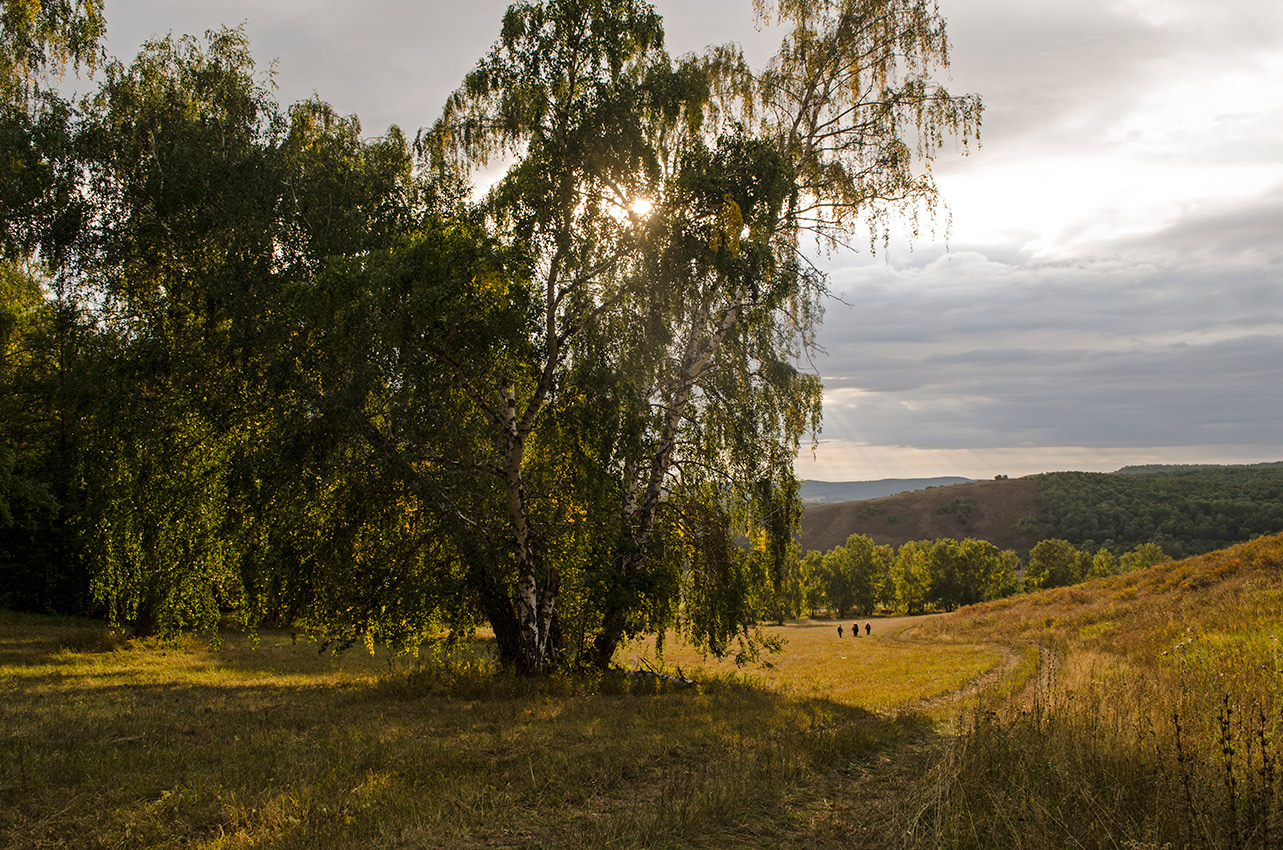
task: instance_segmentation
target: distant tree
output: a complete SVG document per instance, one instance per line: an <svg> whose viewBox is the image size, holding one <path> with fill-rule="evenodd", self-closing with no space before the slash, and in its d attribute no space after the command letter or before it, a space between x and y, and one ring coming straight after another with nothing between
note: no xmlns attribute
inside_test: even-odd
<svg viewBox="0 0 1283 850"><path fill-rule="evenodd" d="M922 613L930 600L935 560L933 556L934 541L921 540L907 542L900 547L891 568L891 574L896 593L896 607L911 614Z"/></svg>
<svg viewBox="0 0 1283 850"><path fill-rule="evenodd" d="M938 513L951 515L955 518L959 526L969 529L975 508L974 502L970 498L964 497L957 497L939 509Z"/></svg>
<svg viewBox="0 0 1283 850"><path fill-rule="evenodd" d="M1097 577L1117 574L1120 570L1119 558L1107 548L1102 547L1092 557L1090 572L1090 577Z"/></svg>
<svg viewBox="0 0 1283 850"><path fill-rule="evenodd" d="M787 557L779 572L778 580L766 589L765 607L777 624L782 624L785 620L800 616L808 611L808 597L807 576L801 559L795 551Z"/></svg>
<svg viewBox="0 0 1283 850"><path fill-rule="evenodd" d="M852 553L843 546L838 546L824 553L822 565L823 586L825 605L831 615L843 620L855 602L855 596L852 584L854 569L852 562Z"/></svg>
<svg viewBox="0 0 1283 850"><path fill-rule="evenodd" d="M1154 543L1145 543L1139 545L1129 552L1124 554L1118 560L1118 572L1129 572L1147 568L1170 560L1162 547Z"/></svg>
<svg viewBox="0 0 1283 850"><path fill-rule="evenodd" d="M1048 588L1064 586L1076 583L1090 570L1091 557L1085 553L1081 552L1071 543L1062 539L1050 539L1041 541L1031 549L1025 575L1026 588Z"/></svg>
<svg viewBox="0 0 1283 850"><path fill-rule="evenodd" d="M961 606L1004 597L1014 592L1016 587L1015 565L1019 564L1014 552L1001 550L987 541L969 538L961 541L938 541L933 553L938 563L936 570L937 584L933 585L932 601L948 610Z"/></svg>
<svg viewBox="0 0 1283 850"><path fill-rule="evenodd" d="M884 585L888 582L893 553L891 547L877 545L868 536L856 534L848 538L846 542L824 554L822 564L824 595L828 608L840 618L844 618L849 609L863 615L871 614L880 600Z"/></svg>
<svg viewBox="0 0 1283 850"><path fill-rule="evenodd" d="M845 548L852 553L854 604L857 612L865 616L872 614L882 598L884 586L890 581L891 565L894 559L894 551L891 546L875 544L873 540L865 535L853 535L845 542Z"/></svg>
<svg viewBox="0 0 1283 850"><path fill-rule="evenodd" d="M812 616L816 616L826 605L824 586L823 560L824 554L818 551L810 550L805 553L800 562L800 569L805 602L805 610Z"/></svg>
<svg viewBox="0 0 1283 850"><path fill-rule="evenodd" d="M1005 597L1018 592L1020 580L1019 576L1020 562L1018 554L1013 550L1002 550L996 560L990 561L990 571L987 575L984 593L984 600L989 601Z"/></svg>
<svg viewBox="0 0 1283 850"><path fill-rule="evenodd" d="M1122 549L1148 542L1160 543L1168 554L1201 553L1249 539L1255 535L1283 531L1283 469L1273 464L1242 466L1138 467L1115 473L1053 473L1035 477L1052 533L1083 547L1093 540L1104 541Z"/></svg>

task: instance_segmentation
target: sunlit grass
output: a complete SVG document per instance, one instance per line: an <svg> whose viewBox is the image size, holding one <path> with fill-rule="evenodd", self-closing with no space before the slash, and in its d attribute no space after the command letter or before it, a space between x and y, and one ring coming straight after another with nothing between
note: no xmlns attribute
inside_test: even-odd
<svg viewBox="0 0 1283 850"><path fill-rule="evenodd" d="M1283 546L1282 535L1130 574L981 607L923 624L923 637L972 643L1003 635L1037 649L1038 668L1025 677L1028 687L992 689L973 710L932 783L924 787L919 820L907 826L920 847L1131 848L1270 848L1283 845Z"/></svg>
<svg viewBox="0 0 1283 850"><path fill-rule="evenodd" d="M881 712L921 707L922 703L953 693L999 664L1003 654L989 638L973 642L921 640L913 636L922 618L861 619L873 627L873 632L852 638L849 621L844 623L844 637L837 636L837 621L797 621L781 626L767 627L766 632L784 640L785 652L767 659L770 668L751 666L738 668L733 660L706 658L670 635L665 642L663 661L670 670L679 668L688 675L739 675L755 684L793 696L836 700L844 704ZM652 640L626 646L617 659L631 666L655 663Z"/></svg>
<svg viewBox="0 0 1283 850"><path fill-rule="evenodd" d="M196 847L207 848L756 846L797 842L836 847L874 822L869 806L851 803L890 754L933 735L927 719L906 710L967 677L966 664L985 665L985 652L959 645L945 653L961 665L952 671L930 646L893 640L890 632L838 641L832 624L794 624L783 629L789 648L772 669L737 671L701 661L699 686L684 689L644 680L526 682L493 675L485 648L419 664L355 651L331 656L285 634L266 633L257 644L229 634L221 646L128 642L91 623L0 613L0 847ZM670 646L670 664L684 651Z"/></svg>

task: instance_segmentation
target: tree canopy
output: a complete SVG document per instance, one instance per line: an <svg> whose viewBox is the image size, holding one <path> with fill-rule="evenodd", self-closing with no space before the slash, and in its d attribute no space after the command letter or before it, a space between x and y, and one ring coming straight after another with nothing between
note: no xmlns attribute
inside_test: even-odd
<svg viewBox="0 0 1283 850"><path fill-rule="evenodd" d="M884 238L896 215L931 211L937 197L929 165L947 137L976 138L980 99L950 95L933 77L949 60L943 18L919 0L808 0L755 6L758 16L788 29L777 56L753 71L732 44L673 59L664 49L662 19L642 0L546 0L513 4L495 43L412 146L397 127L375 140L317 98L281 109L239 29L150 42L133 63L109 62L101 88L78 106L47 110L41 186L6 201L6 250L37 265L5 276L4 340L35 339L33 312L55 305L65 355L42 392L61 413L62 488L42 488L38 469L56 441L34 440L0 458L0 517L14 527L13 493L58 508L97 607L141 631L214 630L224 618L300 624L341 645L378 639L409 650L437 630L460 634L487 622L503 662L530 675L561 665L607 666L625 638L675 628L711 653L755 654L760 619L779 612L795 575L799 488L791 464L804 437L819 430L821 384L800 366L813 346L826 284L806 257L810 247ZM8 50L11 87L56 57L92 61L100 10L86 3L34 53ZM43 373L6 347L6 381ZM500 164L504 173L484 194L472 185L479 170ZM28 109L12 131L30 139L39 123ZM27 557L8 546L6 564ZM853 601L869 605L871 583Z"/></svg>

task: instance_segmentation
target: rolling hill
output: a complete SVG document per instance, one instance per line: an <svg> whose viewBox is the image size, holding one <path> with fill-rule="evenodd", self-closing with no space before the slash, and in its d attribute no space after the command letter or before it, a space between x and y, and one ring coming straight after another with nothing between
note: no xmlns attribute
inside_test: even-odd
<svg viewBox="0 0 1283 850"><path fill-rule="evenodd" d="M869 481L850 481L834 482L807 480L802 483L801 492L802 501L806 504L821 503L833 503L877 498L935 487L966 483L972 479L955 476L947 477L900 479L884 479Z"/></svg>
<svg viewBox="0 0 1283 850"><path fill-rule="evenodd" d="M935 647L997 642L1021 652L1023 682L1015 677L990 690L955 740L952 758L928 800L943 813L917 848L1019 847L1034 850L1134 847L1276 848L1283 811L1276 771L1283 749L1277 732L1283 694L1278 624L1283 620L1283 534L1078 585L1015 596L928 620L914 631L914 638Z"/></svg>
<svg viewBox="0 0 1283 850"><path fill-rule="evenodd" d="M852 534L866 534L876 542L898 547L909 540L972 537L986 540L1004 549L1026 550L1041 539L1036 521L1041 512L1038 485L1034 479L978 481L859 501L807 505L804 511L800 535L801 549L825 551L843 542Z"/></svg>

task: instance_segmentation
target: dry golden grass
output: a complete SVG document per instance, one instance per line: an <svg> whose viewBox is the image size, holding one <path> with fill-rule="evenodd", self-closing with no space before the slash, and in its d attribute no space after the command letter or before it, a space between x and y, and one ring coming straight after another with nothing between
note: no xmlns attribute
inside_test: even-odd
<svg viewBox="0 0 1283 850"><path fill-rule="evenodd" d="M765 628L766 632L783 639L786 651L768 660L771 668L738 670L732 660L706 658L669 638L662 659L667 666L697 677L706 674L721 676L737 674L756 685L792 696L828 699L877 712L916 709L955 692L995 668L1003 659L1003 651L988 638L971 642L918 640L914 634L927 617L864 618L858 623L872 625L873 632L852 638L850 628L854 621L843 621L843 637L838 638L836 621L802 620ZM619 655L620 661L631 668L654 663L653 642L645 641L626 646Z"/></svg>
<svg viewBox="0 0 1283 850"><path fill-rule="evenodd" d="M100 848L863 847L1265 848L1283 845L1283 655L1283 536L1144 571L928 618L873 620L873 635L837 638L836 623L799 621L775 630L787 646L771 668L736 669L668 643L663 661L701 683L686 689L647 679L518 681L493 674L481 649L416 664L353 652L332 657L273 633L256 646L231 635L221 648L125 643L94 624L0 613L0 846ZM638 643L622 651L625 666L650 658L651 647Z"/></svg>
<svg viewBox="0 0 1283 850"><path fill-rule="evenodd" d="M973 714L921 806L925 816L915 825L920 847L1263 848L1283 846L1283 656L1283 535L1138 572L979 607L924 624L923 636L969 643L1003 637L1038 649L1039 667L1027 688L992 694Z"/></svg>
<svg viewBox="0 0 1283 850"><path fill-rule="evenodd" d="M123 642L94 624L0 613L0 847L144 848L645 847L849 846L853 835L876 841L895 814L932 727L921 714L900 711L941 693L991 662L992 651L956 645L942 654L925 645L896 640L876 620L874 637L837 640L833 624L794 624L783 629L791 647L773 669L735 673L704 664L698 688L669 688L656 683L557 681L531 683L495 676L476 653L415 664L353 652L332 657L282 634L265 634L257 646L231 634L219 648Z"/></svg>

